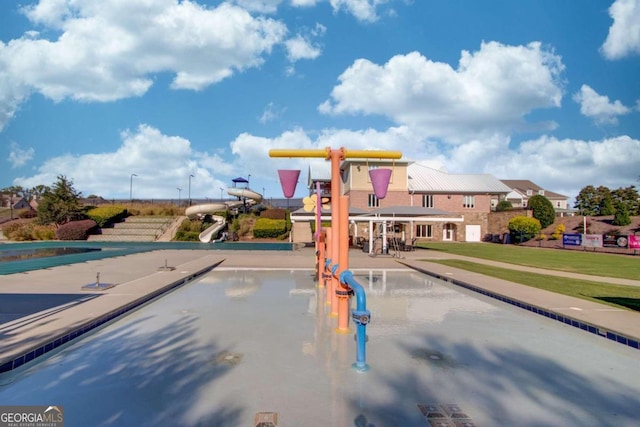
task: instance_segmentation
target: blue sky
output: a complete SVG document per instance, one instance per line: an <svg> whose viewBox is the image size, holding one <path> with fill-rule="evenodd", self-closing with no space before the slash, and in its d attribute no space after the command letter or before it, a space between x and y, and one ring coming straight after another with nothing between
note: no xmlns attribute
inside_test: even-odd
<svg viewBox="0 0 640 427"><path fill-rule="evenodd" d="M551 191L574 197L584 185L604 185L612 189L640 183L640 0L601 1L513 0L237 0L233 1L123 0L43 0L0 3L0 187L51 185L58 175L65 175L84 196L94 194L108 198L128 198L131 188L135 198L177 198L180 187L184 198L190 181L192 198L218 198L234 177L250 177L250 186L267 197L282 197L276 170L300 168L304 173L295 195L302 197L309 159L269 159L270 148L402 149L405 158L457 173L490 173L501 179L529 179Z"/></svg>

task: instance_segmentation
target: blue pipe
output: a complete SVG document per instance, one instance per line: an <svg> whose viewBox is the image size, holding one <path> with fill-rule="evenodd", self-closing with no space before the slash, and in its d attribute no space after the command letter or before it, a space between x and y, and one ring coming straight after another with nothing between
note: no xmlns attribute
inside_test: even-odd
<svg viewBox="0 0 640 427"><path fill-rule="evenodd" d="M352 311L352 318L357 327L356 342L357 340L356 362L352 365L354 369L364 372L370 369L366 362L366 325L369 323L371 316L370 312L366 309L366 295L363 287L354 279L353 274L350 270L344 270L339 277L340 282L348 285L355 293L357 300L356 309Z"/></svg>

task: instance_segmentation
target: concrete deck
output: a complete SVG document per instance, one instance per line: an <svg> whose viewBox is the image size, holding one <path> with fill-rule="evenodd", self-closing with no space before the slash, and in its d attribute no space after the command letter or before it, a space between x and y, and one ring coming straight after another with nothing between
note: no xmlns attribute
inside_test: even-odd
<svg viewBox="0 0 640 427"><path fill-rule="evenodd" d="M164 250L98 260L17 274L0 275L0 344L0 373L15 369L53 349L70 341L183 284L220 264L229 268L314 268L314 248L303 248L292 252L256 251ZM512 304L520 303L528 309L636 348L640 339L640 313L561 295L441 265L427 260L442 258L465 258L426 250L402 253L402 259L379 255L373 258L359 250L350 250L350 269L413 268L487 294L494 297L500 296ZM514 268L522 271L576 277L594 281L640 286L640 281L620 280L526 268L495 262L472 259L476 262L484 262L504 268ZM95 282L99 272L101 283L116 285L103 291L82 290L83 286Z"/></svg>

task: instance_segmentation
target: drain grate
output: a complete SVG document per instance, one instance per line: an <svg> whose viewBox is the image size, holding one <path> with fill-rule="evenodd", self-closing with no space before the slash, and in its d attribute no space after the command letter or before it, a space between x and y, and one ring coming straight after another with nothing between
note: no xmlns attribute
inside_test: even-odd
<svg viewBox="0 0 640 427"><path fill-rule="evenodd" d="M417 404L418 409L427 420L430 427L477 427L473 421L457 404Z"/></svg>
<svg viewBox="0 0 640 427"><path fill-rule="evenodd" d="M241 362L243 355L240 353L226 352L226 351L218 354L212 362L213 364L222 365L228 365L233 366L237 365Z"/></svg>
<svg viewBox="0 0 640 427"><path fill-rule="evenodd" d="M278 413L274 412L260 412L255 414L254 421L254 427L277 427L278 423Z"/></svg>

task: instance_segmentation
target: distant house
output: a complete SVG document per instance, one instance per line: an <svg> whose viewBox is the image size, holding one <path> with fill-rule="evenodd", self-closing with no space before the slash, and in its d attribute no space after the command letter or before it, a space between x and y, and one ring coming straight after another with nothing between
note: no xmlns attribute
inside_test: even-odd
<svg viewBox="0 0 640 427"><path fill-rule="evenodd" d="M2 202L1 206L7 208L12 208L17 210L19 209L32 208L29 202L26 198L17 196L13 196L2 194Z"/></svg>
<svg viewBox="0 0 640 427"><path fill-rule="evenodd" d="M510 202L514 208L526 208L531 197L535 195L541 195L547 198L552 204L556 212L556 216L575 216L576 210L569 208L568 203L569 197L547 190L546 190L529 180L502 180L500 181L511 189L505 199Z"/></svg>

